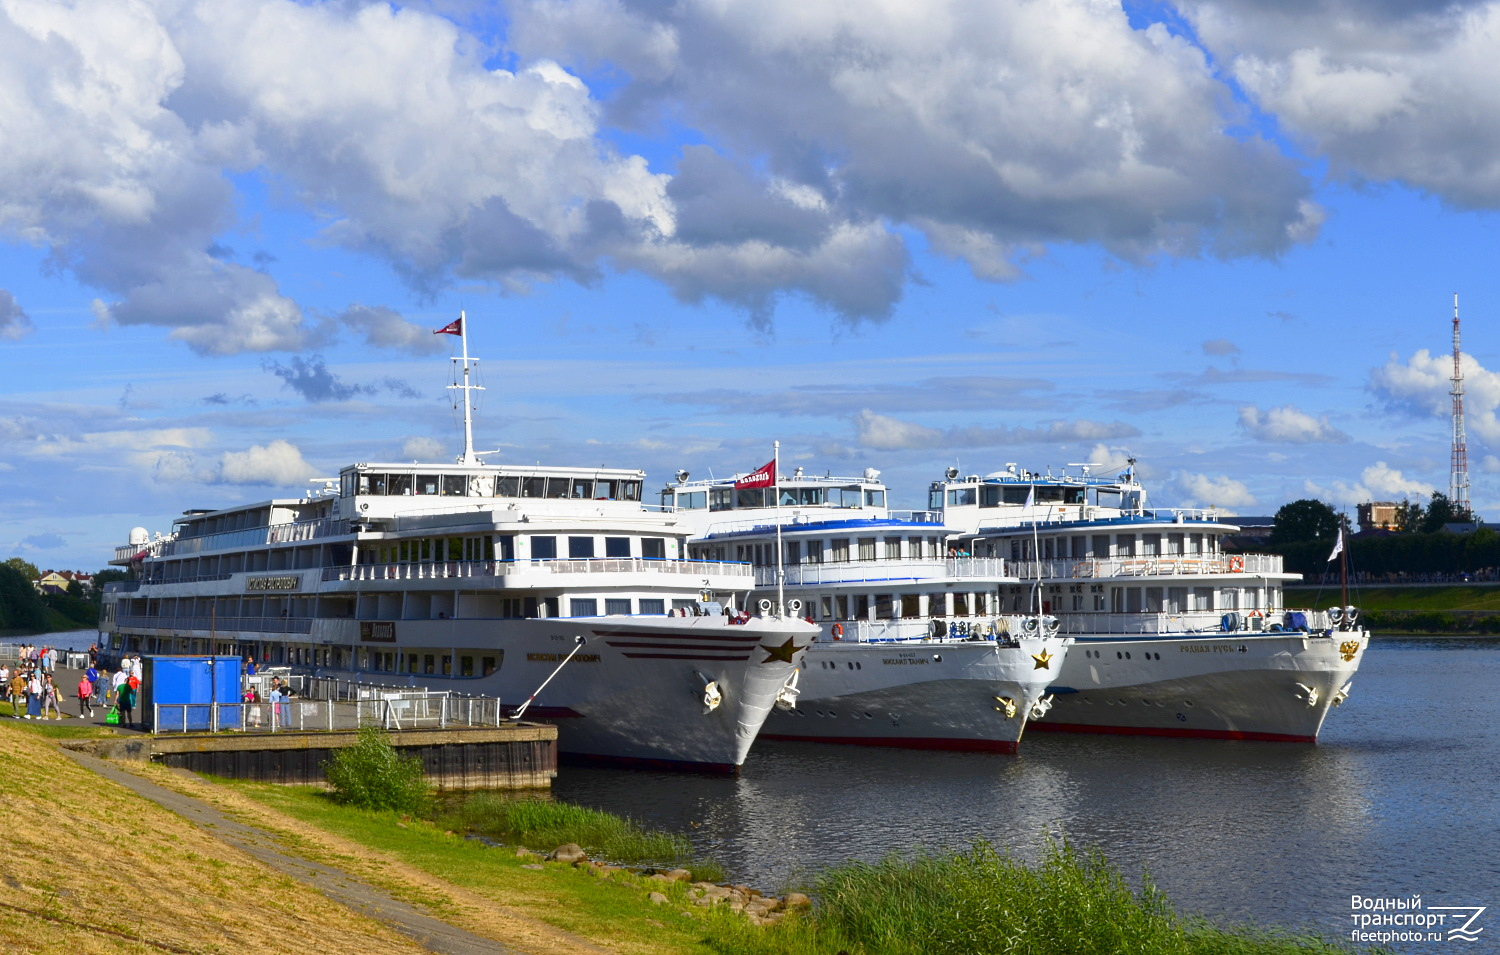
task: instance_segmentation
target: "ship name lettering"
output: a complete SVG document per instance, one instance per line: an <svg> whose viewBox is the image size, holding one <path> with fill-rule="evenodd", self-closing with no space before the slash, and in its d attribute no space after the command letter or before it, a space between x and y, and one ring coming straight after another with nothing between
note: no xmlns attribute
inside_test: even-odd
<svg viewBox="0 0 1500 955"><path fill-rule="evenodd" d="M527 660L531 662L545 662L554 663L563 661L567 655L556 653L527 653ZM600 662L600 655L596 654L577 654L571 659L576 662L595 663Z"/></svg>
<svg viewBox="0 0 1500 955"><path fill-rule="evenodd" d="M290 591L299 589L301 581L300 575L285 575L281 576L252 577L246 579L246 591Z"/></svg>
<svg viewBox="0 0 1500 955"><path fill-rule="evenodd" d="M926 665L928 660L923 658L899 657L897 658L883 658L881 662L885 665Z"/></svg>

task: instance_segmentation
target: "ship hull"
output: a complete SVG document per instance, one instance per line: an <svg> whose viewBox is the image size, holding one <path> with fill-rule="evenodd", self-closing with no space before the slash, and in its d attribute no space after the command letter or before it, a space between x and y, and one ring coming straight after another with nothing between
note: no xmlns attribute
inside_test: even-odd
<svg viewBox="0 0 1500 955"><path fill-rule="evenodd" d="M1043 719L1031 721L1035 732L1073 732L1315 743L1330 709L1340 703L1369 643L1364 631L1335 631L1332 635L1291 633L1222 635L1209 638L1165 635L1130 639L1081 637L1065 659L1058 683L1052 687L1053 706Z"/></svg>
<svg viewBox="0 0 1500 955"><path fill-rule="evenodd" d="M1020 649L987 642L900 644L816 643L810 648L799 677L799 696L795 708L774 710L761 733L764 739L940 750L1016 753L1029 711L1058 671L1068 649L1060 639L1023 640Z"/></svg>
<svg viewBox="0 0 1500 955"><path fill-rule="evenodd" d="M730 774L737 773L780 691L816 630L800 621L755 617L743 625L729 625L723 616L397 621L402 643L379 648L405 650L409 654L461 646L496 652L499 664L495 673L466 679L343 668L317 668L312 675L394 687L419 686L501 699L507 712L514 712L536 693L523 718L557 724L559 755L575 760ZM717 706L704 702L709 683L719 692ZM569 662L562 664L581 635L585 642ZM266 633L238 635L264 641Z"/></svg>

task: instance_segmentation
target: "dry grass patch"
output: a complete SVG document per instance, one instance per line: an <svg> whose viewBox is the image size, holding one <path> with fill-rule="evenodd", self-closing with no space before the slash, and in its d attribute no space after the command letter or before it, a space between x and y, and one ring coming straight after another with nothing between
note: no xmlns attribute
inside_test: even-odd
<svg viewBox="0 0 1500 955"><path fill-rule="evenodd" d="M321 953L420 952L425 950L380 924L356 914L289 877L278 874L165 809L81 767L46 740L0 724L0 828L8 848L0 862L0 950L74 955L172 951L211 953L314 951Z"/></svg>

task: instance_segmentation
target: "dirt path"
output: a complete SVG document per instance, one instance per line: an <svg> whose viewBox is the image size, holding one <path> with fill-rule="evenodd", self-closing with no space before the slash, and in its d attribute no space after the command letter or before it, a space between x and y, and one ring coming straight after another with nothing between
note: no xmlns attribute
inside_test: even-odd
<svg viewBox="0 0 1500 955"><path fill-rule="evenodd" d="M289 854L277 846L278 840L265 830L237 822L201 800L161 786L119 768L109 762L85 754L63 750L69 756L88 769L190 821L227 844L244 851L268 867L299 880L349 908L388 925L432 951L452 955L492 955L497 952L515 955L517 951L489 938L476 935L436 919L341 870Z"/></svg>

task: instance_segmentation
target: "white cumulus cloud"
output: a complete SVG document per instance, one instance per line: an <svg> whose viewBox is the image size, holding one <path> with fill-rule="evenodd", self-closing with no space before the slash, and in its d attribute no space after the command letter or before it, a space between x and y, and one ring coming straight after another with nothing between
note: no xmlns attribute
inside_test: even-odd
<svg viewBox="0 0 1500 955"><path fill-rule="evenodd" d="M1207 507L1212 506L1222 510L1247 507L1255 504L1257 500L1244 483L1224 475L1212 476L1200 473L1183 472L1177 476L1175 483L1185 502L1190 506Z"/></svg>
<svg viewBox="0 0 1500 955"><path fill-rule="evenodd" d="M1371 374L1370 391L1390 409L1418 418L1449 418L1452 410L1451 388L1452 354L1433 354L1422 348L1404 362L1392 353L1386 364ZM1471 355L1463 353L1461 360L1465 383L1465 434L1479 437L1484 443L1493 445L1500 441L1500 419L1496 416L1500 405L1500 375L1485 368Z"/></svg>
<svg viewBox="0 0 1500 955"><path fill-rule="evenodd" d="M283 439L275 439L264 446L254 445L242 452L224 452L219 463L218 481L229 484L266 485L290 486L304 483L317 472L303 459L300 449Z"/></svg>
<svg viewBox="0 0 1500 955"><path fill-rule="evenodd" d="M1374 501L1413 501L1430 496L1434 489L1433 485L1419 479L1409 478L1399 470L1391 467L1383 460L1363 469L1359 482L1334 481L1324 486L1310 479L1304 482L1304 489L1309 494L1332 503L1347 506Z"/></svg>
<svg viewBox="0 0 1500 955"><path fill-rule="evenodd" d="M1255 440L1274 443L1306 444L1317 443L1344 443L1350 437L1329 424L1327 416L1315 417L1289 404L1261 411L1257 406L1243 406L1239 408L1239 426Z"/></svg>

